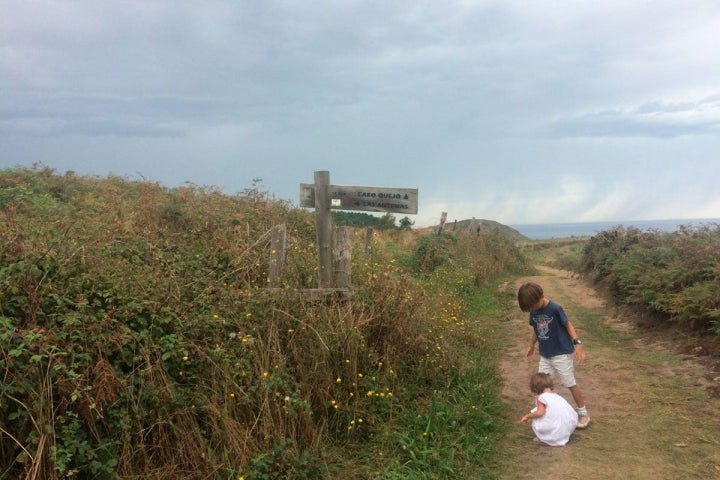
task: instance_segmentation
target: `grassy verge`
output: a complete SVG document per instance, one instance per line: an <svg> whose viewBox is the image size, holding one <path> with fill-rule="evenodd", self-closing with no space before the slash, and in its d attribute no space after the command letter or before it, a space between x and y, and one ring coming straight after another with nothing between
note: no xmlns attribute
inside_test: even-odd
<svg viewBox="0 0 720 480"><path fill-rule="evenodd" d="M501 454L498 450L498 439L504 435L504 422L499 394L500 382L496 366L498 351L496 339L499 318L503 312L496 295L497 289L494 283L481 288L473 289L463 294L461 310L445 311L449 320L444 327L448 339L447 348L451 349L462 359L457 368L449 369L443 377L425 378L420 374L417 381L404 394L404 398L390 419L376 431L366 444L357 446L362 453L352 471L343 471L343 478L404 479L492 478ZM437 371L433 369L427 375L436 375Z"/></svg>

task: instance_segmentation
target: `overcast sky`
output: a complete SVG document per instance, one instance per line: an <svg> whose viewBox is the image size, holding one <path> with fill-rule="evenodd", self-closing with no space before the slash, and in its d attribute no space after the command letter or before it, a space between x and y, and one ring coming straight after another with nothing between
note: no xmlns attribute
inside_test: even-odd
<svg viewBox="0 0 720 480"><path fill-rule="evenodd" d="M444 210L450 220L477 217L508 224L720 217L720 4L717 0L477 1L306 0L302 1L0 0L0 168L39 163L58 171L156 181L170 187L192 183L236 194L261 179L261 187L279 198L299 202L299 184L313 182L313 171L329 170L331 184L419 188L418 226L436 224Z"/></svg>

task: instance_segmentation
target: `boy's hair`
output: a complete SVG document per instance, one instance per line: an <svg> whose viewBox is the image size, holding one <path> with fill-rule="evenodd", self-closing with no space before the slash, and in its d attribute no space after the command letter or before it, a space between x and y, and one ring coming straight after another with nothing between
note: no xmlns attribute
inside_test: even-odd
<svg viewBox="0 0 720 480"><path fill-rule="evenodd" d="M538 395L542 394L545 389L554 389L554 384L551 375L546 373L536 373L531 377L530 382L530 388L532 392Z"/></svg>
<svg viewBox="0 0 720 480"><path fill-rule="evenodd" d="M523 312L529 312L532 308L535 305L544 297L544 293L542 287L535 283L530 282L524 284L519 288L517 296L519 305Z"/></svg>

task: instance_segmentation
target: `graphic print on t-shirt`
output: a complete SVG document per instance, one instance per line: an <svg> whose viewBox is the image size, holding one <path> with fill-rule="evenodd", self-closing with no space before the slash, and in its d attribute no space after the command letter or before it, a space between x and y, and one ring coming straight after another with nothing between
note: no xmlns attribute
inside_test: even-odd
<svg viewBox="0 0 720 480"><path fill-rule="evenodd" d="M537 328L537 335L540 340L545 340L549 339L549 324L553 321L553 317L541 314L534 317L533 320L535 321Z"/></svg>

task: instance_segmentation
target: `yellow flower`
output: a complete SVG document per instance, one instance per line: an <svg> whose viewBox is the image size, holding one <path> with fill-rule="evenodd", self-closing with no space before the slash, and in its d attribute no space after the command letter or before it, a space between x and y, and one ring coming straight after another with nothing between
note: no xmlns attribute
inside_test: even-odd
<svg viewBox="0 0 720 480"><path fill-rule="evenodd" d="M217 314L213 314L213 318L216 319L220 318L219 317L219 315Z"/></svg>
<svg viewBox="0 0 720 480"><path fill-rule="evenodd" d="M184 361L188 361L188 356L186 355L184 356L183 356L182 360Z"/></svg>
<svg viewBox="0 0 720 480"><path fill-rule="evenodd" d="M265 378L267 378L269 375L270 374L266 371L263 371L262 376Z"/></svg>
<svg viewBox="0 0 720 480"><path fill-rule="evenodd" d="M336 383L341 383L342 381L343 380L339 377L336 379Z"/></svg>

